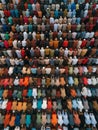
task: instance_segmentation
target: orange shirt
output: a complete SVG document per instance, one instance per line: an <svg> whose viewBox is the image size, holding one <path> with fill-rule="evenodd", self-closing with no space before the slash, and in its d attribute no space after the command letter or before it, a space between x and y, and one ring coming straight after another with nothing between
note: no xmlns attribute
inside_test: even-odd
<svg viewBox="0 0 98 130"><path fill-rule="evenodd" d="M54 49L57 49L59 45L59 41L57 40L55 40L53 41Z"/></svg>
<svg viewBox="0 0 98 130"><path fill-rule="evenodd" d="M50 40L49 42L49 46L52 47L53 47L53 40Z"/></svg>
<svg viewBox="0 0 98 130"><path fill-rule="evenodd" d="M42 18L42 11L38 11L38 17Z"/></svg>
<svg viewBox="0 0 98 130"><path fill-rule="evenodd" d="M12 46L13 42L12 38L10 38L8 42L10 47Z"/></svg>
<svg viewBox="0 0 98 130"><path fill-rule="evenodd" d="M41 37L39 33L36 34L36 39L41 39Z"/></svg>

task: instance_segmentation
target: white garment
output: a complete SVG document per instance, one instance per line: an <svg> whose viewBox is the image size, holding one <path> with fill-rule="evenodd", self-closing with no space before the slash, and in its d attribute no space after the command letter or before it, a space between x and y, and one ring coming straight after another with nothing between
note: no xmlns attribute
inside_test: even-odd
<svg viewBox="0 0 98 130"><path fill-rule="evenodd" d="M88 70L86 66L83 67L83 72L86 73L88 73Z"/></svg>
<svg viewBox="0 0 98 130"><path fill-rule="evenodd" d="M4 17L4 13L1 9L0 12L1 17Z"/></svg>
<svg viewBox="0 0 98 130"><path fill-rule="evenodd" d="M51 72L51 68L46 68L46 74L50 74Z"/></svg>
<svg viewBox="0 0 98 130"><path fill-rule="evenodd" d="M15 65L19 65L19 61L20 63L19 59L16 58L15 61Z"/></svg>
<svg viewBox="0 0 98 130"><path fill-rule="evenodd" d="M45 49L43 48L41 48L40 51L42 57L46 56L45 55Z"/></svg>
<svg viewBox="0 0 98 130"><path fill-rule="evenodd" d="M32 35L33 39L36 40L36 32L33 32Z"/></svg>
<svg viewBox="0 0 98 130"><path fill-rule="evenodd" d="M24 30L24 26L22 25L20 25L20 31L23 32Z"/></svg>
<svg viewBox="0 0 98 130"><path fill-rule="evenodd" d="M89 35L89 38L93 38L95 33L93 32L92 31Z"/></svg>
<svg viewBox="0 0 98 130"><path fill-rule="evenodd" d="M96 127L97 122L93 113L90 113L91 125L92 123L93 127Z"/></svg>
<svg viewBox="0 0 98 130"><path fill-rule="evenodd" d="M88 112L84 112L85 122L88 126L89 125L91 124L90 114L89 116Z"/></svg>
<svg viewBox="0 0 98 130"><path fill-rule="evenodd" d="M8 74L11 75L13 74L14 67L10 67L8 71Z"/></svg>
<svg viewBox="0 0 98 130"><path fill-rule="evenodd" d="M84 108L83 104L81 100L82 99L77 99L77 104L78 108L80 111L81 113Z"/></svg>
<svg viewBox="0 0 98 130"><path fill-rule="evenodd" d="M14 130L20 130L20 127L18 126L16 126Z"/></svg>
<svg viewBox="0 0 98 130"><path fill-rule="evenodd" d="M15 86L19 85L19 78L17 76L14 81L14 85L17 85Z"/></svg>
<svg viewBox="0 0 98 130"><path fill-rule="evenodd" d="M7 128L4 128L4 130L9 130L9 127L5 127Z"/></svg>
<svg viewBox="0 0 98 130"><path fill-rule="evenodd" d="M0 108L5 109L6 109L8 101L8 99L5 99L2 103L2 107Z"/></svg>
<svg viewBox="0 0 98 130"><path fill-rule="evenodd" d="M52 17L50 17L50 24L53 23L54 25L54 18Z"/></svg>
<svg viewBox="0 0 98 130"><path fill-rule="evenodd" d="M63 122L66 126L67 125L69 124L68 116L67 112L62 112Z"/></svg>
<svg viewBox="0 0 98 130"><path fill-rule="evenodd" d="M17 48L17 40L14 40L13 43L13 47L16 48Z"/></svg>
<svg viewBox="0 0 98 130"><path fill-rule="evenodd" d="M35 4L32 4L32 6L33 12L36 8Z"/></svg>
<svg viewBox="0 0 98 130"><path fill-rule="evenodd" d="M93 66L92 68L92 72L95 73L97 69L97 68Z"/></svg>
<svg viewBox="0 0 98 130"><path fill-rule="evenodd" d="M33 16L33 23L36 24L37 24L37 17L35 16Z"/></svg>
<svg viewBox="0 0 98 130"><path fill-rule="evenodd" d="M2 16L1 21L1 23L4 24L6 24L5 20Z"/></svg>
<svg viewBox="0 0 98 130"><path fill-rule="evenodd" d="M72 61L72 65L76 65L78 61L78 59L77 58L73 58Z"/></svg>
<svg viewBox="0 0 98 130"><path fill-rule="evenodd" d="M83 87L81 93L83 96L87 96L88 95L87 88L85 87Z"/></svg>
<svg viewBox="0 0 98 130"><path fill-rule="evenodd" d="M88 85L91 85L92 83L91 78L88 78Z"/></svg>
<svg viewBox="0 0 98 130"><path fill-rule="evenodd" d="M43 99L42 108L42 109L46 109L47 107L47 99Z"/></svg>
<svg viewBox="0 0 98 130"><path fill-rule="evenodd" d="M89 38L90 33L88 31L85 35L85 39Z"/></svg>
<svg viewBox="0 0 98 130"><path fill-rule="evenodd" d="M91 77L92 85L96 85L97 83L96 78L95 77Z"/></svg>
<svg viewBox="0 0 98 130"><path fill-rule="evenodd" d="M4 33L0 33L2 40L5 40L5 34Z"/></svg>
<svg viewBox="0 0 98 130"><path fill-rule="evenodd" d="M63 117L61 113L59 113L57 114L58 118L58 123L61 127L64 122L63 121Z"/></svg>
<svg viewBox="0 0 98 130"><path fill-rule="evenodd" d="M26 47L26 42L25 38L22 42L22 46L25 47Z"/></svg>
<svg viewBox="0 0 98 130"><path fill-rule="evenodd" d="M54 31L56 31L57 33L58 28L58 24L56 22L54 25Z"/></svg>
<svg viewBox="0 0 98 130"><path fill-rule="evenodd" d="M89 6L89 3L86 3L85 5L85 9L88 10Z"/></svg>
<svg viewBox="0 0 98 130"><path fill-rule="evenodd" d="M6 4L5 0L1 0L2 4Z"/></svg>
<svg viewBox="0 0 98 130"><path fill-rule="evenodd" d="M74 67L74 71L73 69L74 74L76 74L76 76L79 72L79 71L78 67Z"/></svg>
<svg viewBox="0 0 98 130"><path fill-rule="evenodd" d="M33 88L32 95L35 99L37 96L37 88Z"/></svg>
<svg viewBox="0 0 98 130"><path fill-rule="evenodd" d="M22 58L21 54L21 50L16 50L16 54L18 58Z"/></svg>
<svg viewBox="0 0 98 130"><path fill-rule="evenodd" d="M12 57L12 51L11 50L7 50L7 55L8 53L9 57Z"/></svg>
<svg viewBox="0 0 98 130"><path fill-rule="evenodd" d="M37 99L33 99L33 103L32 108L35 109L37 108Z"/></svg>
<svg viewBox="0 0 98 130"><path fill-rule="evenodd" d="M91 97L92 95L91 90L88 88L87 87L88 97Z"/></svg>
<svg viewBox="0 0 98 130"><path fill-rule="evenodd" d="M23 32L24 41L25 40L28 38L28 33L27 32Z"/></svg>
<svg viewBox="0 0 98 130"><path fill-rule="evenodd" d="M69 51L67 47L64 51L64 56L66 56L67 58L68 54Z"/></svg>
<svg viewBox="0 0 98 130"><path fill-rule="evenodd" d="M78 42L77 48L81 48L80 47L82 43L82 41L80 39Z"/></svg>

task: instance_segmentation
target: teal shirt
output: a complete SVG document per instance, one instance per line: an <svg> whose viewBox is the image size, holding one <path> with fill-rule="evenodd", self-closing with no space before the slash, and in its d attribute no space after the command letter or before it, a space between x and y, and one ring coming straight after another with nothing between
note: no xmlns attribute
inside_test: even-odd
<svg viewBox="0 0 98 130"><path fill-rule="evenodd" d="M9 17L8 18L8 24L9 22L12 26L13 23L13 20L11 16Z"/></svg>
<svg viewBox="0 0 98 130"><path fill-rule="evenodd" d="M5 40L9 40L10 37L8 33L6 33L4 37L5 37Z"/></svg>

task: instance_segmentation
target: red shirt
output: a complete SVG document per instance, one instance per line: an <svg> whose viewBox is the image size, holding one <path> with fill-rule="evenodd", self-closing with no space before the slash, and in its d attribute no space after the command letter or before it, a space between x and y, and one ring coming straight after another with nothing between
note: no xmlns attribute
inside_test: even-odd
<svg viewBox="0 0 98 130"><path fill-rule="evenodd" d="M74 31L76 30L77 25L76 24L72 24L71 26L71 30Z"/></svg>
<svg viewBox="0 0 98 130"><path fill-rule="evenodd" d="M98 17L93 17L93 22L95 25L98 19Z"/></svg>
<svg viewBox="0 0 98 130"><path fill-rule="evenodd" d="M9 111L10 111L12 106L12 102L10 100L7 104L6 110Z"/></svg>
<svg viewBox="0 0 98 130"><path fill-rule="evenodd" d="M28 17L25 16L24 19L24 23L28 23L27 24L29 23Z"/></svg>
<svg viewBox="0 0 98 130"><path fill-rule="evenodd" d="M7 50L9 48L9 44L7 40L5 40L4 42L4 46Z"/></svg>
<svg viewBox="0 0 98 130"><path fill-rule="evenodd" d="M22 95L24 97L28 96L27 95L27 89L24 89Z"/></svg>
<svg viewBox="0 0 98 130"><path fill-rule="evenodd" d="M23 49L22 48L21 53L21 54L24 59L25 55L25 50Z"/></svg>
<svg viewBox="0 0 98 130"><path fill-rule="evenodd" d="M13 94L12 90L9 90L8 93L8 97L12 97L12 92Z"/></svg>
<svg viewBox="0 0 98 130"><path fill-rule="evenodd" d="M7 16L9 17L11 15L9 9L7 12Z"/></svg>
<svg viewBox="0 0 98 130"><path fill-rule="evenodd" d="M84 65L88 62L88 58L84 58L82 61L82 65L83 63Z"/></svg>
<svg viewBox="0 0 98 130"><path fill-rule="evenodd" d="M93 30L94 24L89 24L89 29L87 29L91 32Z"/></svg>
<svg viewBox="0 0 98 130"><path fill-rule="evenodd" d="M92 15L92 10L90 8L88 11L88 16L91 17Z"/></svg>
<svg viewBox="0 0 98 130"><path fill-rule="evenodd" d="M64 48L68 47L68 40L64 40L63 45Z"/></svg>
<svg viewBox="0 0 98 130"><path fill-rule="evenodd" d="M27 1L24 5L25 10L29 9L28 8L28 4Z"/></svg>
<svg viewBox="0 0 98 130"><path fill-rule="evenodd" d="M48 99L47 105L47 109L50 110L52 109L52 100L50 99Z"/></svg>
<svg viewBox="0 0 98 130"><path fill-rule="evenodd" d="M7 18L8 16L8 11L6 10L4 10L4 14Z"/></svg>
<svg viewBox="0 0 98 130"><path fill-rule="evenodd" d="M85 47L87 42L87 40L83 40L81 46L81 48Z"/></svg>
<svg viewBox="0 0 98 130"><path fill-rule="evenodd" d="M89 24L87 23L85 27L87 32L88 30L89 32Z"/></svg>
<svg viewBox="0 0 98 130"><path fill-rule="evenodd" d="M55 40L56 36L57 38L58 32L53 32L53 37Z"/></svg>
<svg viewBox="0 0 98 130"><path fill-rule="evenodd" d="M34 0L30 0L30 3L33 4L34 2Z"/></svg>

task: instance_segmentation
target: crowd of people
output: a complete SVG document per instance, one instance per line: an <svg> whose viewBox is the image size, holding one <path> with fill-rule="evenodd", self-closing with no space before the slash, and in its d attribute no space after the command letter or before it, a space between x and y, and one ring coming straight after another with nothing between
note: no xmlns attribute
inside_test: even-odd
<svg viewBox="0 0 98 130"><path fill-rule="evenodd" d="M0 0L0 130L98 130L98 0Z"/></svg>

